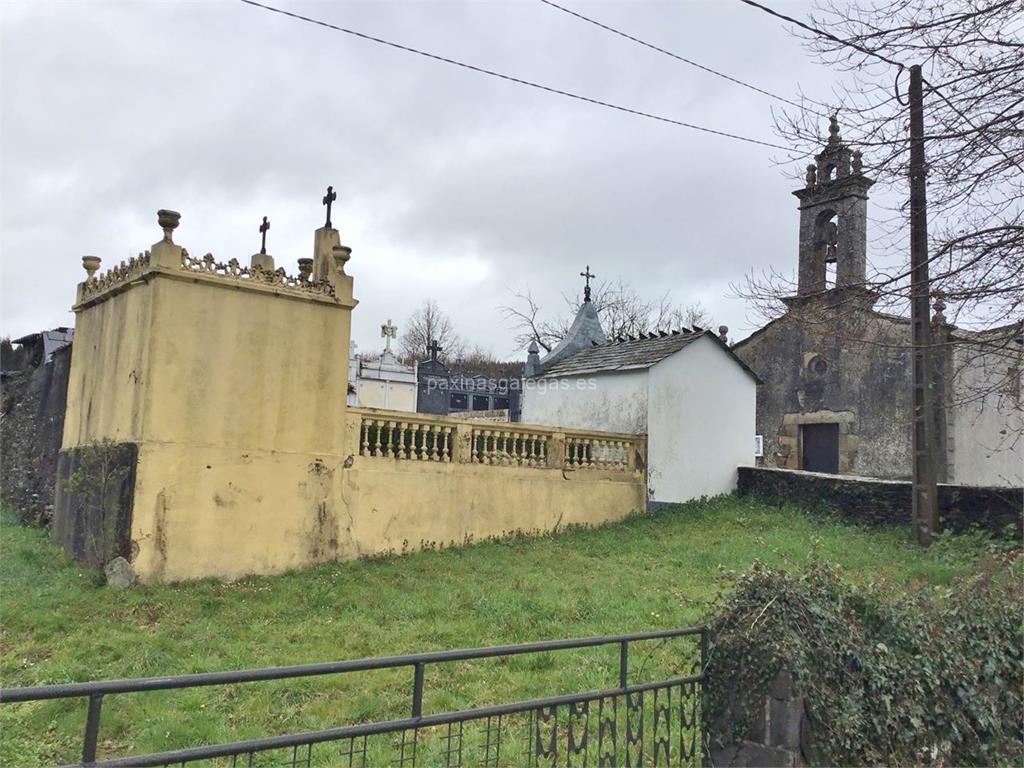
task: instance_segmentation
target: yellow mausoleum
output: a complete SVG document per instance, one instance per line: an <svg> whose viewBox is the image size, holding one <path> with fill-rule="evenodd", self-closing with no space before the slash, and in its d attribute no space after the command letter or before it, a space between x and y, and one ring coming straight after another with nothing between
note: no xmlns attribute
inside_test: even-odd
<svg viewBox="0 0 1024 768"><path fill-rule="evenodd" d="M313 259L299 259L299 277L288 276L263 249L247 265L194 256L172 241L180 216L171 210L157 214L165 236L147 252L98 276L99 258L83 257L88 278L78 286L74 343L55 512L54 536L76 557L123 552L142 582L277 572L317 562L463 542L521 531L548 531L567 524L595 524L621 518L645 506L644 436L560 430L519 424L490 425L455 419L346 406L353 280L344 270L352 252L329 225L316 230ZM91 478L103 491L89 496L68 478L86 471L81 452L106 446L129 447L116 494L105 487L103 477ZM96 548L96 538L112 538L112 546Z"/></svg>

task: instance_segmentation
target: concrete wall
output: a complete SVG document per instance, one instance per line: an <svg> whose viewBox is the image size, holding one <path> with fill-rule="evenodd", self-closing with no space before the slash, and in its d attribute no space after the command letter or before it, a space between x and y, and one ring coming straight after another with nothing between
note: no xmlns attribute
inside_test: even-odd
<svg viewBox="0 0 1024 768"><path fill-rule="evenodd" d="M648 427L648 370L634 370L621 372L600 373L578 378L527 380L522 397L522 421L526 423L614 431L626 433L645 433Z"/></svg>
<svg viewBox="0 0 1024 768"><path fill-rule="evenodd" d="M648 421L648 484L652 501L681 502L704 495L711 496L729 492L736 488L736 465L753 463L757 383L709 337L704 336L674 355L659 362L649 370Z"/></svg>
<svg viewBox="0 0 1024 768"><path fill-rule="evenodd" d="M953 386L951 390L954 403L948 417L949 480L961 485L1024 487L1024 396L1021 379L1021 354L1018 349L1015 354L1002 351L982 354L977 347L960 345L953 348Z"/></svg>

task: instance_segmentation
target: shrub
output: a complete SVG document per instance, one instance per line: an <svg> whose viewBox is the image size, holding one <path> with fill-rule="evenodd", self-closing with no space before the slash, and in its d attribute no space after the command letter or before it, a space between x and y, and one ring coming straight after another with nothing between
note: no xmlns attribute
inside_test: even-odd
<svg viewBox="0 0 1024 768"><path fill-rule="evenodd" d="M1024 745L1021 732L1024 646L1020 617L1020 556L989 556L979 574L945 589L908 591L905 586L875 584L860 588L843 580L833 568L817 562L796 576L757 564L743 576L712 618L706 707L715 747L738 741L751 733L755 716L763 716L766 692L780 670L791 672L798 695L803 696L810 729L804 740L804 758L814 764L839 765L1024 765Z"/></svg>

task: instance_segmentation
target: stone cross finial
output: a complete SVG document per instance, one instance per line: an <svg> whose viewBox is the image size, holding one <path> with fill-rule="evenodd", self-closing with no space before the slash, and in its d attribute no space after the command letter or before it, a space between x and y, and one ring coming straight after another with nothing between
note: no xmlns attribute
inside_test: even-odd
<svg viewBox="0 0 1024 768"><path fill-rule="evenodd" d="M331 217L331 209L332 203L338 198L332 186L327 186L327 193L322 200L322 204L326 206L326 219L325 228L332 228Z"/></svg>
<svg viewBox="0 0 1024 768"><path fill-rule="evenodd" d="M579 274L585 278L584 298L584 302L591 302L591 294L590 279L596 276L589 271L589 265L587 265L585 271Z"/></svg>
<svg viewBox="0 0 1024 768"><path fill-rule="evenodd" d="M164 209L160 209L157 213L159 226L163 229L164 235L163 242L172 243L172 232L179 225L180 217L180 213L172 210Z"/></svg>
<svg viewBox="0 0 1024 768"><path fill-rule="evenodd" d="M260 254L262 255L266 255L266 233L270 227L270 223L267 217L263 216L262 223L259 228L262 238Z"/></svg>
<svg viewBox="0 0 1024 768"><path fill-rule="evenodd" d="M386 324L381 324L381 336L385 339L386 351L390 353L390 346L392 339L397 339L397 327L393 325L391 319L389 318Z"/></svg>
<svg viewBox="0 0 1024 768"><path fill-rule="evenodd" d="M427 349L430 355L430 359L433 361L437 361L438 355L442 350L436 339L431 339L427 345Z"/></svg>

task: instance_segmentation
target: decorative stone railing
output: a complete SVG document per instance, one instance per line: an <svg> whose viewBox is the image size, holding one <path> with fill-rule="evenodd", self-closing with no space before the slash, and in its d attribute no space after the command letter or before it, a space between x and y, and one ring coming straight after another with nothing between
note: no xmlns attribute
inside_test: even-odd
<svg viewBox="0 0 1024 768"><path fill-rule="evenodd" d="M306 294L311 294L333 298L336 294L334 285L327 281L311 279L308 268L303 270L299 277L288 275L284 269L268 270L259 266L245 267L235 257L225 263L219 262L209 253L200 258L193 257L182 247L180 269L185 272L237 281ZM89 273L81 286L81 299L90 299L110 291L115 291L148 273L158 271L152 262L150 250L123 262L98 275L95 274L100 260L95 257L85 257L82 262Z"/></svg>
<svg viewBox="0 0 1024 768"><path fill-rule="evenodd" d="M486 424L466 418L349 407L350 438L358 441L358 456L376 460L454 463L500 467L525 467L627 473L642 471L645 465L646 435L567 429L529 424Z"/></svg>
<svg viewBox="0 0 1024 768"><path fill-rule="evenodd" d="M137 278L149 269L150 263L150 251L145 251L131 258L127 262L123 261L96 277L95 272L101 261L95 257L86 257L82 260L87 264L88 275L82 286L82 294L83 298L100 294L118 285L129 282Z"/></svg>
<svg viewBox="0 0 1024 768"><path fill-rule="evenodd" d="M551 435L536 432L529 428L522 429L516 428L490 429L472 428L470 434L470 462L476 464L522 466L546 466Z"/></svg>
<svg viewBox="0 0 1024 768"><path fill-rule="evenodd" d="M321 294L334 297L335 289L331 282L314 280L304 272L298 277L288 275L284 269L268 270L258 266L245 267L234 257L226 263L216 261L212 254L208 253L200 258L191 257L186 250L182 249L181 268L187 271L276 287Z"/></svg>
<svg viewBox="0 0 1024 768"><path fill-rule="evenodd" d="M625 470L632 469L631 461L633 456L630 441L612 438L582 437L567 435L565 445L565 466L569 468L584 469L604 469Z"/></svg>
<svg viewBox="0 0 1024 768"><path fill-rule="evenodd" d="M453 452L453 426L417 419L411 414L394 413L398 418L363 416L360 421L360 455L402 460L451 462Z"/></svg>

